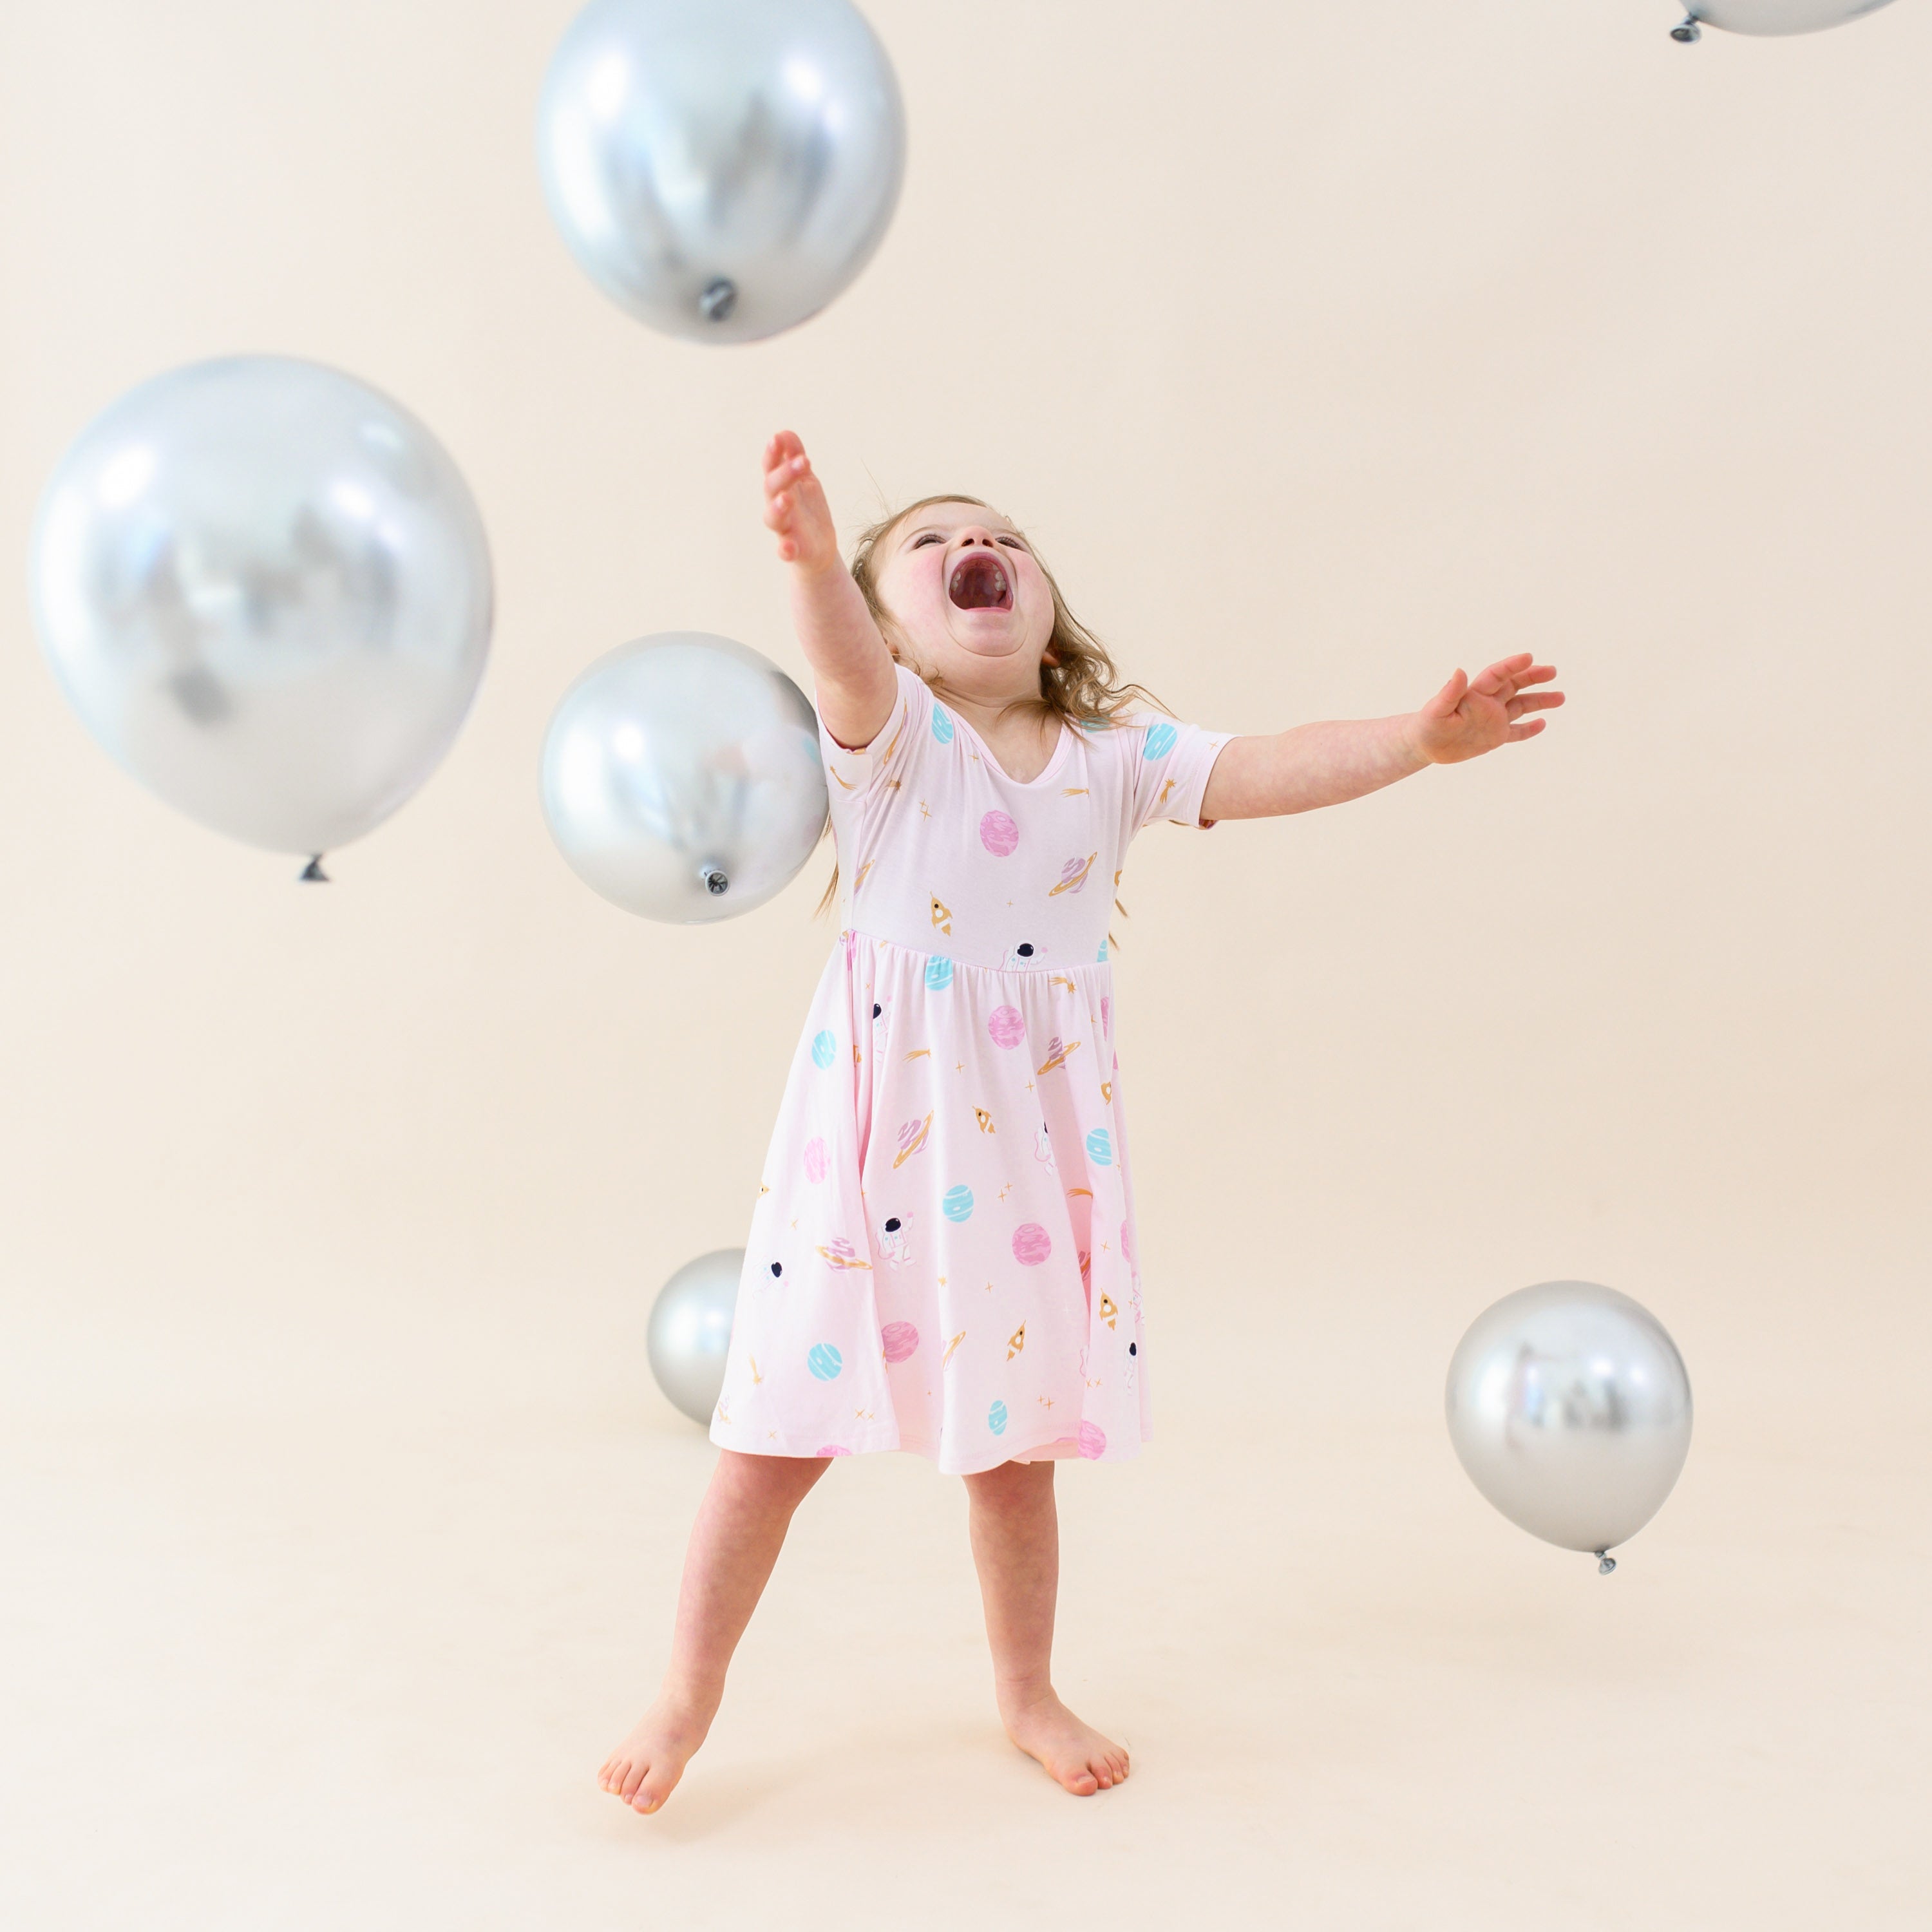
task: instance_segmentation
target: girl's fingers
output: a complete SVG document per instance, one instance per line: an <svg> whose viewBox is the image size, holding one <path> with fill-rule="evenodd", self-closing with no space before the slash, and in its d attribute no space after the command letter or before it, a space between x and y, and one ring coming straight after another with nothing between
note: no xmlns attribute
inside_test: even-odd
<svg viewBox="0 0 1932 1932"><path fill-rule="evenodd" d="M1540 734L1545 728L1545 720L1535 718L1512 725L1508 734L1508 742L1520 742Z"/></svg>
<svg viewBox="0 0 1932 1932"><path fill-rule="evenodd" d="M1565 694L1559 692L1534 693L1517 698L1514 702L1524 710L1536 710L1556 707L1565 703Z"/></svg>
<svg viewBox="0 0 1932 1932"><path fill-rule="evenodd" d="M1556 667L1550 664L1533 664L1528 670L1516 676L1514 680L1519 686L1547 681L1556 674Z"/></svg>

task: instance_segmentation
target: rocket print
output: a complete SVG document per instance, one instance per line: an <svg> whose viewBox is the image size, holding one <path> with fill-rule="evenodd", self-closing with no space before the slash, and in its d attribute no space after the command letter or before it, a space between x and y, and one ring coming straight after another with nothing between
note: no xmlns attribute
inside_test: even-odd
<svg viewBox="0 0 1932 1932"><path fill-rule="evenodd" d="M1082 1044L1078 1040L1064 1046L1058 1035L1049 1038L1048 1058L1036 1070L1037 1073L1042 1075L1050 1071L1064 1067L1070 1055Z"/></svg>
<svg viewBox="0 0 1932 1932"><path fill-rule="evenodd" d="M1025 1345L1025 1324L1024 1321L1013 1335L1009 1338L1007 1346L1007 1359L1010 1360L1023 1351Z"/></svg>
<svg viewBox="0 0 1932 1932"><path fill-rule="evenodd" d="M1113 1084L1110 1082L1102 1082L1101 1088L1103 1102L1111 1104Z"/></svg>
<svg viewBox="0 0 1932 1932"><path fill-rule="evenodd" d="M1165 806L1174 787L1176 781L1171 776L1164 782L1156 801L1156 808Z"/></svg>
<svg viewBox="0 0 1932 1932"><path fill-rule="evenodd" d="M1036 1137L1035 1159L1057 1172L1057 1165L1052 1152L1048 1129L1042 1124Z"/></svg>
<svg viewBox="0 0 1932 1932"><path fill-rule="evenodd" d="M1063 892L1079 893L1086 884L1089 871L1098 854L1092 852L1083 860L1077 857L1068 860L1064 865L1060 882L1049 890L1048 896L1056 896Z"/></svg>
<svg viewBox="0 0 1932 1932"><path fill-rule="evenodd" d="M1100 1299L1100 1313L1101 1318L1112 1330L1116 1328L1118 1310L1117 1305L1108 1295L1103 1293Z"/></svg>
<svg viewBox="0 0 1932 1932"><path fill-rule="evenodd" d="M965 1338L964 1331L961 1331L952 1337L943 1354L941 1365L943 1369L950 1360L954 1353L957 1350Z"/></svg>
<svg viewBox="0 0 1932 1932"><path fill-rule="evenodd" d="M950 935L952 914L950 908L946 907L934 895L930 900L931 920L932 926L943 933Z"/></svg>
<svg viewBox="0 0 1932 1932"><path fill-rule="evenodd" d="M898 1149L892 1163L895 1170L917 1153L926 1143L933 1116L929 1112L922 1120L908 1121L900 1129L898 1136Z"/></svg>
<svg viewBox="0 0 1932 1932"><path fill-rule="evenodd" d="M976 1106L973 1109L976 1124L981 1132L989 1134L996 1132L992 1115L987 1110Z"/></svg>

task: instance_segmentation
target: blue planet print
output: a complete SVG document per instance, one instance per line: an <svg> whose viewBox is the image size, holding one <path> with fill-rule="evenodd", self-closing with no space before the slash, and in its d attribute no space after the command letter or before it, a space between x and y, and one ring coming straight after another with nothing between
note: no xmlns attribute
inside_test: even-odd
<svg viewBox="0 0 1932 1932"><path fill-rule="evenodd" d="M942 745L950 743L955 737L955 726L949 715L940 707L935 706L932 714L932 731L935 740Z"/></svg>
<svg viewBox="0 0 1932 1932"><path fill-rule="evenodd" d="M996 1400L992 1404L988 1414L988 1425L992 1432L997 1436L1003 1434L1008 1422L1008 1412L1004 1402Z"/></svg>
<svg viewBox="0 0 1932 1932"><path fill-rule="evenodd" d="M1112 1164L1113 1155L1109 1132L1105 1128L1096 1128L1086 1135L1085 1146L1089 1159L1096 1166L1108 1166Z"/></svg>
<svg viewBox="0 0 1932 1932"><path fill-rule="evenodd" d="M1143 749L1143 757L1150 760L1165 756L1173 747L1178 738L1176 728L1170 723L1160 722L1150 727L1147 732Z"/></svg>
<svg viewBox="0 0 1932 1932"><path fill-rule="evenodd" d="M950 988L953 979L953 962L949 957L934 956L928 959L924 973L925 984L930 990L943 991Z"/></svg>
<svg viewBox="0 0 1932 1932"><path fill-rule="evenodd" d="M811 1051L814 1064L821 1070L830 1068L836 1056L837 1044L834 1034L830 1030L823 1030L816 1034L812 1042Z"/></svg>
<svg viewBox="0 0 1932 1932"><path fill-rule="evenodd" d="M839 1351L830 1343L821 1343L814 1346L808 1354L808 1366L812 1374L818 1379L828 1382L837 1378L842 1369L842 1358Z"/></svg>
<svg viewBox="0 0 1932 1932"><path fill-rule="evenodd" d="M946 1218L956 1222L962 1222L969 1218L974 1211L974 1198L970 1187L961 1184L950 1189L942 1198L941 1210Z"/></svg>
<svg viewBox="0 0 1932 1932"><path fill-rule="evenodd" d="M1104 938L1101 943L1096 958L1096 963L1104 963L1108 960L1108 942Z"/></svg>

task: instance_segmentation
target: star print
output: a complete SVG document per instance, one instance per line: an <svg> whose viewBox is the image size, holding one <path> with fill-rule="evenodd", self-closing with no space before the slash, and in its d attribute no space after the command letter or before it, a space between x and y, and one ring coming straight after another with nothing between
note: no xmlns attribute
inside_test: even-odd
<svg viewBox="0 0 1932 1932"><path fill-rule="evenodd" d="M926 802L920 801L918 807L923 818L929 818L932 815Z"/></svg>

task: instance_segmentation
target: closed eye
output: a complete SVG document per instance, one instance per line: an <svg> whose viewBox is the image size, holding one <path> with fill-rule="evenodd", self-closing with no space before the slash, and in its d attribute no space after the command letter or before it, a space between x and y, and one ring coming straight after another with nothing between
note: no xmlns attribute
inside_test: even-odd
<svg viewBox="0 0 1932 1932"><path fill-rule="evenodd" d="M1006 536L1000 537L998 541L1005 546L1023 550L1027 548L1022 538L1013 536Z"/></svg>
<svg viewBox="0 0 1932 1932"><path fill-rule="evenodd" d="M929 544L940 542L944 540L938 532L922 532L914 539L910 547L915 549L923 547Z"/></svg>

